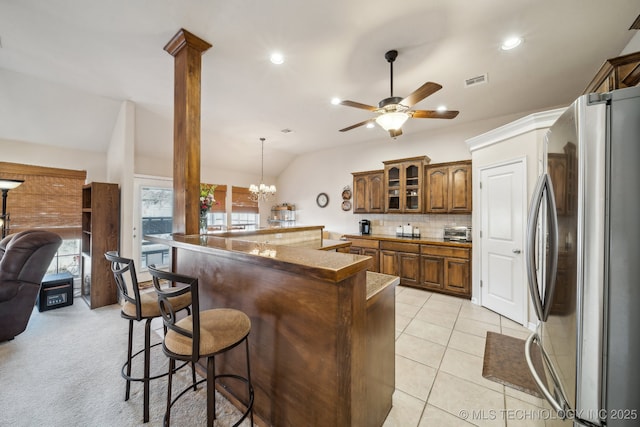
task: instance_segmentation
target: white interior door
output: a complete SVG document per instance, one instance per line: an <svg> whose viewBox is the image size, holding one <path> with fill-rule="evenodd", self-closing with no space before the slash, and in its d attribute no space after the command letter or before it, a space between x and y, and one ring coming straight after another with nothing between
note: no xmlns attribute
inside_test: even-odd
<svg viewBox="0 0 640 427"><path fill-rule="evenodd" d="M171 179L151 177L134 177L134 212L132 236L134 259L138 281L142 282L151 280L147 265L155 265L162 268L171 266L170 260L171 252L168 246L149 242L143 238L145 233L153 234L171 231L173 195L173 183Z"/></svg>
<svg viewBox="0 0 640 427"><path fill-rule="evenodd" d="M481 305L486 307L523 325L525 320L526 282L524 251L526 204L525 159L520 159L516 161L486 168L480 170L481 189Z"/></svg>

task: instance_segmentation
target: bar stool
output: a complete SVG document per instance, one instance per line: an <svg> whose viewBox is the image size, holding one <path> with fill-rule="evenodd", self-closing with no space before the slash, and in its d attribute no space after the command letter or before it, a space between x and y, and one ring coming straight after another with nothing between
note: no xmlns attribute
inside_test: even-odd
<svg viewBox="0 0 640 427"><path fill-rule="evenodd" d="M167 372L150 377L150 349L162 343L150 345L151 331L150 325L152 320L161 316L158 304L158 295L154 292L145 292L141 293L138 285L135 267L133 260L121 257L116 251L105 252L105 258L111 263L111 267L117 287L122 299L121 317L129 320L128 341L127 360L122 367L121 372L122 376L126 381L125 401L129 401L131 381L143 382L143 423L149 422L149 381L167 376ZM140 321L145 320L145 330L144 347L132 355L133 341L133 321ZM191 295L186 292L172 301L176 311L185 310L190 314ZM143 377L132 377L131 372L132 359L144 352ZM192 375L195 384L195 368L192 364Z"/></svg>
<svg viewBox="0 0 640 427"><path fill-rule="evenodd" d="M206 378L193 384L194 388L198 384L206 381L207 391L207 426L213 426L216 418L215 407L215 386L217 378L229 378L246 383L248 400L245 411L234 426L238 426L250 415L251 425L253 425L253 414L254 392L250 375L250 363L248 338L251 328L251 321L246 314L238 310L226 308L212 309L199 312L198 279L179 274L160 271L152 265L149 269L159 300L160 309L167 331L163 343L163 351L170 359L167 402L164 425L169 427L171 408L174 403L188 391L192 386L185 388L172 400L172 375L176 360L196 362L202 357L207 358ZM223 353L241 344L244 340L245 346L247 377L228 373L215 375L215 356ZM175 319L176 307L173 300L190 291L191 292L192 306L192 314L180 320ZM160 289L160 279L189 286L178 288Z"/></svg>

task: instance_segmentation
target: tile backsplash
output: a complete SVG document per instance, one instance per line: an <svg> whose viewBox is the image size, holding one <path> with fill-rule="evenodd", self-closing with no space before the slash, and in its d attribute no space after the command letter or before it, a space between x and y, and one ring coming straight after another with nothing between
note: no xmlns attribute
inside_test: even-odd
<svg viewBox="0 0 640 427"><path fill-rule="evenodd" d="M443 238L443 230L445 226L471 226L472 222L472 215L450 214L419 214L411 215L377 214L370 215L360 215L359 219L367 219L371 221L371 234L382 235L395 235L397 226L410 224L415 227L419 227L420 231L421 237Z"/></svg>

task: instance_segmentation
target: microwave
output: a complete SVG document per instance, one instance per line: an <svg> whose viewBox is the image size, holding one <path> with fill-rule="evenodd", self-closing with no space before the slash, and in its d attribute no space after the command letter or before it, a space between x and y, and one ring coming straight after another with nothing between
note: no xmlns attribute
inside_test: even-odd
<svg viewBox="0 0 640 427"><path fill-rule="evenodd" d="M443 237L445 241L450 241L471 242L472 240L471 231L471 227L463 226L450 226L444 228Z"/></svg>

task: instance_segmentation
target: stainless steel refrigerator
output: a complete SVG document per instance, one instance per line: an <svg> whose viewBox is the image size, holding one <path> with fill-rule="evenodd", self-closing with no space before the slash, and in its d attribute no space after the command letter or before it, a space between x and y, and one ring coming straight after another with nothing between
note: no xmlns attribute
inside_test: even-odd
<svg viewBox="0 0 640 427"><path fill-rule="evenodd" d="M527 340L525 352L529 368L550 407L548 416L560 425L615 426L640 426L640 251L640 86L599 94L584 95L577 99L547 132L544 144L546 170L539 178L530 206L527 235L527 264L530 294L539 321L537 329ZM536 372L532 358L538 350L543 358L544 372Z"/></svg>

